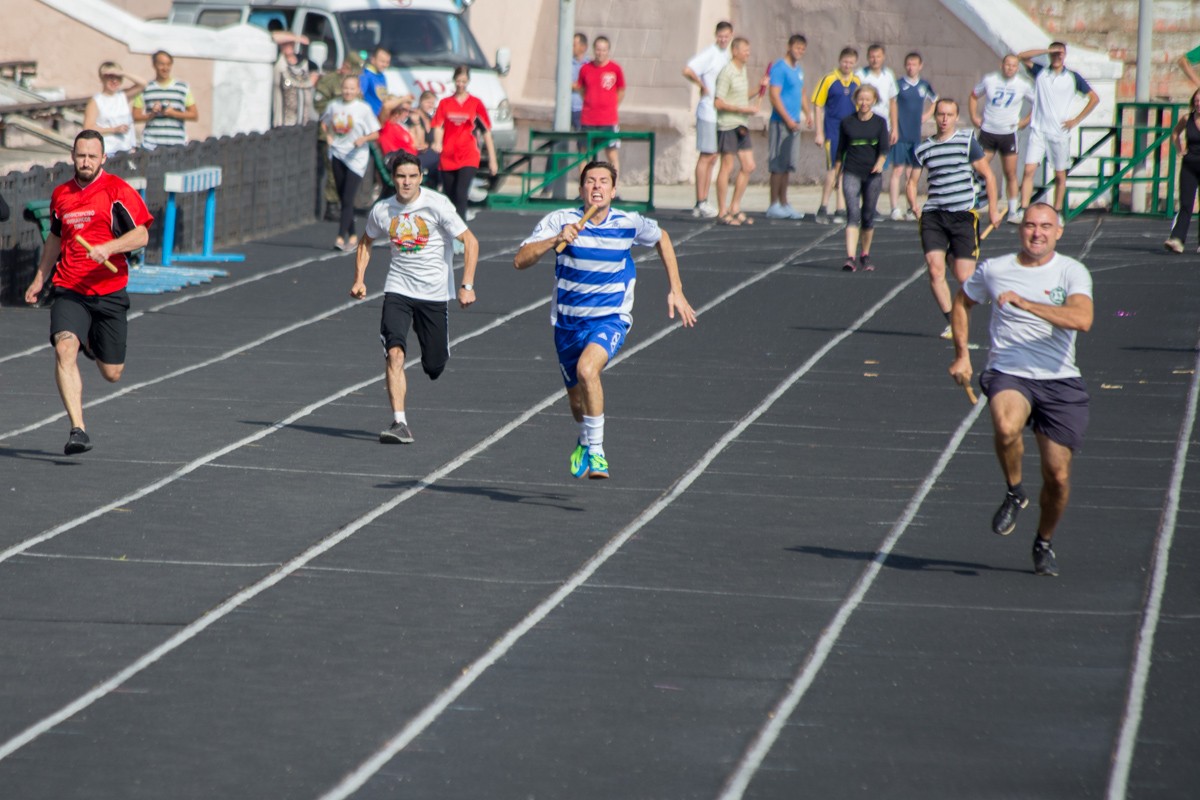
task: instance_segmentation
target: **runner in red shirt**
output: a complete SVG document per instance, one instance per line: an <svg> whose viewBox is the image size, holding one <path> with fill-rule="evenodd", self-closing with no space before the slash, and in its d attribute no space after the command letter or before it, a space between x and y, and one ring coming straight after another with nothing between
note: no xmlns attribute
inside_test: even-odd
<svg viewBox="0 0 1200 800"><path fill-rule="evenodd" d="M488 157L490 174L496 175L497 163L488 114L482 101L467 92L470 77L468 66L460 65L453 73L455 94L440 101L432 121L434 132L433 151L440 153L440 167L443 192L451 199L460 217L466 220L469 189L480 165L480 153L475 137L476 125L481 126Z"/></svg>
<svg viewBox="0 0 1200 800"><path fill-rule="evenodd" d="M126 254L145 247L152 218L139 194L121 179L102 170L106 160L103 137L94 130L85 130L76 137L71 155L75 170L74 178L54 189L51 200L51 226L35 276L25 294L25 302L35 304L50 272L54 268L50 340L55 349L57 386L72 428L64 452L69 455L87 452L92 446L84 427L82 411L82 379L76 359L81 351L96 362L102 377L114 383L122 376L126 351L128 296L128 264ZM90 251L76 239L80 237L92 247Z"/></svg>
<svg viewBox="0 0 1200 800"><path fill-rule="evenodd" d="M581 116L581 130L586 131L619 132L619 115L618 108L624 97L626 84L621 67L615 62L609 60L610 42L605 36L598 36L593 43L594 60L583 65L580 69L578 82L573 88L581 92L584 101ZM598 154L595 158L607 161L619 170L618 152L619 140L609 142L603 154Z"/></svg>

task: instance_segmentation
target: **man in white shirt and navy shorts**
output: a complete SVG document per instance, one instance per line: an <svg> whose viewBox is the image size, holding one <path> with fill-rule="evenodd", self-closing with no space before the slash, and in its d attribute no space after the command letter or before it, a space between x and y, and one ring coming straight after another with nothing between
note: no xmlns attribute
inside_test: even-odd
<svg viewBox="0 0 1200 800"><path fill-rule="evenodd" d="M716 78L731 58L730 44L733 38L733 25L724 20L715 27L715 43L689 60L683 71L683 76L699 87L700 97L696 110L697 146L698 156L695 172L696 203L692 213L695 218L710 218L716 216L717 210L707 201L718 151L716 113L713 100L715 93Z"/></svg>
<svg viewBox="0 0 1200 800"><path fill-rule="evenodd" d="M1082 76L1065 67L1066 45L1060 42L1052 42L1048 48L1023 51L1017 57L1032 71L1035 97L1022 186L1022 207L1028 207L1032 197L1033 174L1044 159L1048 159L1055 174L1054 208L1062 215L1066 183L1066 172L1070 165L1070 131L1081 123L1099 102L1099 97ZM1086 106L1075 116L1070 115L1076 95L1087 96ZM1049 68L1033 62L1034 57L1049 54Z"/></svg>
<svg viewBox="0 0 1200 800"><path fill-rule="evenodd" d="M1000 153L1005 182L1005 190L1008 202L1008 223L1020 224L1022 216L1019 210L1019 186L1017 178L1018 145L1017 131L1029 124L1030 116L1021 117L1024 102L1034 100L1033 85L1019 74L1020 61L1015 54L1007 54L1002 60L1000 71L986 76L975 86L968 102L970 115L975 126L981 129L978 140L989 160L996 153ZM982 98L984 107L979 107Z"/></svg>
<svg viewBox="0 0 1200 800"><path fill-rule="evenodd" d="M462 241L464 250L463 280L456 293L461 309L475 302L473 282L478 259L478 243L448 197L422 186L422 172L418 156L400 151L389 164L397 194L373 207L356 250L356 276L349 294L357 299L366 298L365 272L370 259L372 241L386 235L391 243L391 258L386 282L380 334L386 355L386 386L393 413L392 425L380 433L379 440L385 444L414 442L405 414L406 382L404 371L409 326L415 330L420 345L422 369L432 381L438 379L449 359L448 300L455 297L452 240Z"/></svg>
<svg viewBox="0 0 1200 800"><path fill-rule="evenodd" d="M993 302L989 332L992 343L986 371L980 376L980 386L988 397L994 429L994 447L1008 486L1004 501L993 517L992 530L1002 536L1015 530L1018 513L1030 503L1022 486L1023 428L1033 427L1040 454L1043 483L1039 499L1040 515L1032 552L1035 575L1056 576L1059 568L1050 542L1068 503L1073 453L1081 447L1089 419L1089 397L1074 358L1077 333L1089 331L1093 321L1092 279L1087 269L1078 261L1054 252L1063 232L1056 210L1044 202L1026 208L1019 231L1021 252L982 261L955 298L951 319L956 357L948 372L960 384L969 385L972 373L968 343L970 309L978 303Z"/></svg>

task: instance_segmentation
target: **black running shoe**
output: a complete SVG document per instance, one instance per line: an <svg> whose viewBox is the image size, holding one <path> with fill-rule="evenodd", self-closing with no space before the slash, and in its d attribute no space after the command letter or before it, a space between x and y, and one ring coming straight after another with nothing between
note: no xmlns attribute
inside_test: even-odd
<svg viewBox="0 0 1200 800"><path fill-rule="evenodd" d="M393 422L390 427L380 433L379 438L380 443L389 444L406 444L415 442L411 431L406 423Z"/></svg>
<svg viewBox="0 0 1200 800"><path fill-rule="evenodd" d="M1043 540L1039 536L1035 536L1032 552L1032 556L1034 567L1034 575L1056 577L1059 573L1054 551L1051 546L1051 542Z"/></svg>
<svg viewBox="0 0 1200 800"><path fill-rule="evenodd" d="M88 435L82 428L75 427L70 430L68 441L64 447L64 454L71 455L85 453L93 448Z"/></svg>
<svg viewBox="0 0 1200 800"><path fill-rule="evenodd" d="M1008 535L1015 530L1017 517L1020 510L1028 506L1029 501L1027 497L1008 491L1002 504L995 514L992 521L992 529L994 533L1004 536Z"/></svg>
<svg viewBox="0 0 1200 800"><path fill-rule="evenodd" d="M843 265L841 269L848 272L852 272L856 271L856 260L852 257L848 257Z"/></svg>
<svg viewBox="0 0 1200 800"><path fill-rule="evenodd" d="M823 205L819 207L815 216L815 222L822 225L829 224L829 219L826 207Z"/></svg>

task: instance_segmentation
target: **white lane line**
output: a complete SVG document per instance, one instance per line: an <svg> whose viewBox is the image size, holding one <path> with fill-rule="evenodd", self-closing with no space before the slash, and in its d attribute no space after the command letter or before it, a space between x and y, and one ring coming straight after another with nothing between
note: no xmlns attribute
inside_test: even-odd
<svg viewBox="0 0 1200 800"><path fill-rule="evenodd" d="M496 642L379 750L320 797L320 800L343 800L355 792L431 725L450 707L492 666L502 658L531 630L541 622L574 592L582 586L632 537L687 491L717 457L834 348L853 333L924 273L923 267L892 290L847 328L832 338L772 391L764 400L730 429L674 484L632 522L611 539L566 581ZM980 409L978 405L973 413L977 417Z"/></svg>
<svg viewBox="0 0 1200 800"><path fill-rule="evenodd" d="M211 358L142 382L129 385L83 404L83 409L89 409L139 390L222 362L298 330L383 296L384 292L380 291L368 295L363 299L346 302L311 317L276 330L260 338ZM27 433L66 417L66 412L62 411L20 428L0 433L0 441ZM49 351L49 345L44 345L28 352ZM489 259L513 250L507 249L490 255ZM180 298L175 302L183 302L190 298Z"/></svg>
<svg viewBox="0 0 1200 800"><path fill-rule="evenodd" d="M81 561L93 561L137 564L231 568L274 568L279 566L279 562L265 562L261 563L245 562L215 562L161 559L127 558L123 556L93 556L73 554L39 553L27 553L21 554L23 558Z"/></svg>
<svg viewBox="0 0 1200 800"><path fill-rule="evenodd" d="M789 719L821 669L849 620L874 582L892 549L911 523L929 493L987 404L981 403L975 406L962 421L898 521L893 527L856 583L850 594L842 603L829 625L825 629L783 697L768 715L769 719L750 744L728 779L719 796L720 800L734 800L741 797Z"/></svg>
<svg viewBox="0 0 1200 800"><path fill-rule="evenodd" d="M141 488L103 505L84 515L75 518L14 545L0 552L0 563L37 545L49 540L120 507L143 498L213 461L263 438L314 412L322 407L379 382L381 377L377 374L366 380L350 386L300 409L287 417L259 431L209 453L186 464L168 475ZM481 335L541 306L549 304L547 298L526 305L498 318L476 330L455 338L451 346ZM411 366L420 360L416 357L405 366Z"/></svg>
<svg viewBox="0 0 1200 800"><path fill-rule="evenodd" d="M1200 356L1198 356L1188 398L1185 416L1178 437L1171 479L1160 519L1148 596L1146 600L1121 728L1112 762L1106 800L1123 800L1127 794L1129 777L1144 709L1145 696L1152 663L1154 641L1162 609L1162 599L1165 592L1171 548L1175 533L1184 477L1191 440L1194 435L1200 391Z"/></svg>
<svg viewBox="0 0 1200 800"><path fill-rule="evenodd" d="M208 627L278 583L369 524L454 471L522 425L565 395L564 389L550 395L396 497L355 520L314 545L261 580L232 596L111 677L67 705L0 745L1 761L41 735L116 690L125 682L197 636ZM377 381L377 376L302 409L283 421L193 462L169 476L123 498L0 553L0 562L119 506L144 496L206 463L253 441L260 439L321 407ZM785 266L789 262L835 232L831 231L813 243L800 248L762 273L737 285L744 288ZM611 363L616 363L652 345L681 326L673 324L628 350ZM517 316L549 302L548 298L518 310L460 339L476 336ZM730 290L696 311L701 314L736 293ZM888 301L923 273L923 268L886 296Z"/></svg>
<svg viewBox="0 0 1200 800"><path fill-rule="evenodd" d="M1094 244L1099 238L1102 225L1105 218L1102 216L1097 218L1096 223L1091 233L1082 248L1078 257L1078 260L1082 261L1087 258Z"/></svg>

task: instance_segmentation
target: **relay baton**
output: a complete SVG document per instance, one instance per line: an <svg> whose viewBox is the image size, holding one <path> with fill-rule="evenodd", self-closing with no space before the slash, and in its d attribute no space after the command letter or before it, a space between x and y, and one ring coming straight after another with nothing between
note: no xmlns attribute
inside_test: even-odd
<svg viewBox="0 0 1200 800"><path fill-rule="evenodd" d="M80 235L76 234L74 238L80 245L84 247L86 251L90 254L94 252L94 247L89 243ZM107 259L102 262L111 272L115 273L119 272L118 268Z"/></svg>
<svg viewBox="0 0 1200 800"><path fill-rule="evenodd" d="M587 222L598 210L598 206L592 205L587 209L580 222L581 226L587 223ZM564 241L559 243L555 248L556 253L562 253L567 246L568 243Z"/></svg>

